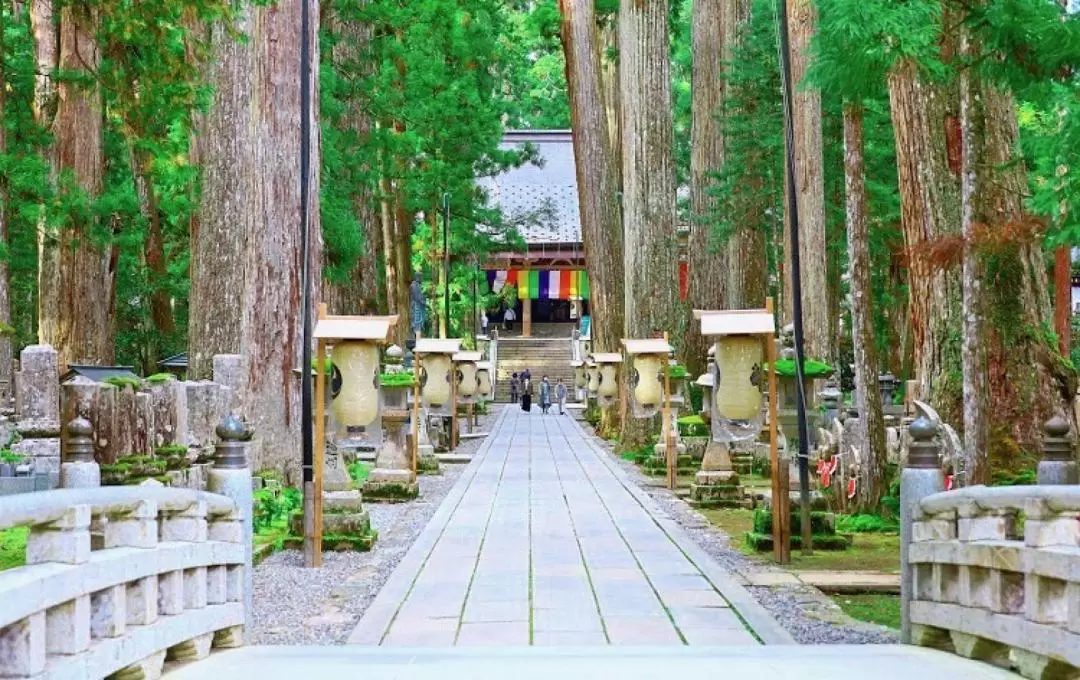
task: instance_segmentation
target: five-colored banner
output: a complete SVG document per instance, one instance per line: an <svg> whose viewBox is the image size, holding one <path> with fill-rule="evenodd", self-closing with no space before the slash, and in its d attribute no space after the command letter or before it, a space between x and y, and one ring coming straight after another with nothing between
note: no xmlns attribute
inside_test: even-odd
<svg viewBox="0 0 1080 680"><path fill-rule="evenodd" d="M490 270L486 272L490 290L497 294L507 285L513 285L517 287L519 299L547 299L558 300L589 299L589 280L586 272L582 270L571 271L527 270Z"/></svg>

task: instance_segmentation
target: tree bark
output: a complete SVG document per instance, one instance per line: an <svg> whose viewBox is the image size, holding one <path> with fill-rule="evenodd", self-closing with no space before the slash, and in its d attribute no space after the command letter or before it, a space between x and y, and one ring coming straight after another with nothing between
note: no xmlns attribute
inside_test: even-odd
<svg viewBox="0 0 1080 680"><path fill-rule="evenodd" d="M560 0L559 6L562 14L562 39L566 66L572 125L575 132L573 139L585 259L590 279L593 350L599 352L619 352L625 320L624 303L621 287L624 279L623 237L618 198L618 169L609 136L609 124L603 90L603 68L592 0ZM618 406L602 410L601 434L617 433L620 427Z"/></svg>
<svg viewBox="0 0 1080 680"><path fill-rule="evenodd" d="M809 69L811 43L816 30L816 13L810 0L791 0L788 5L791 71L793 87L795 188L799 218L803 324L806 356L829 362L833 360L833 340L829 332L829 320L822 128L820 91L805 87L803 82ZM785 319L790 323L793 319L792 285L790 279L792 253L789 228L785 228ZM790 216L785 215L785 224Z"/></svg>
<svg viewBox="0 0 1080 680"><path fill-rule="evenodd" d="M959 225L959 186L949 170L941 96L921 81L916 64L904 59L894 67L888 77L891 113L895 137L901 205L901 222L908 259L908 279L911 326L914 351L914 374L920 398L951 409L951 404L942 402L937 390L944 388L949 368L947 355L950 338L959 337L959 281L955 273L936 266L925 250L927 244L937 238L957 231L953 225Z"/></svg>
<svg viewBox="0 0 1080 680"><path fill-rule="evenodd" d="M292 372L299 367L302 348L302 271L300 221L300 68L300 0L281 0L274 8L248 7L241 10L237 28L249 38L238 42L219 26L212 29L216 57L209 71L215 94L199 147L205 170L199 230L192 237L191 290L189 338L192 377L208 378L216 353L241 353L247 358L248 386L241 409L255 429L252 469L270 467L288 471L293 478L299 471L299 381ZM311 146L311 268L315 293L319 291L321 243L318 215L318 138ZM317 79L318 51L317 45L318 5L312 2L312 90ZM319 131L313 106L313 137Z"/></svg>
<svg viewBox="0 0 1080 680"><path fill-rule="evenodd" d="M737 3L720 0L697 0L692 6L691 143L691 200L692 222L688 247L689 301L692 309L722 309L724 304L724 286L728 268L728 254L726 246L717 246L710 227L717 202L709 193L714 183L711 176L722 168L724 161L724 147L722 117L726 91L724 76L724 61L730 57L731 49L727 43L735 38L731 7ZM686 331L684 361L692 376L702 373L706 364L707 342L700 332L700 324L692 321Z"/></svg>
<svg viewBox="0 0 1080 680"><path fill-rule="evenodd" d="M673 154L673 126L668 31L668 3L662 0L642 0L619 4L619 63L622 156L626 333L628 337L639 338L651 337L662 331L669 331L677 345L683 335L685 320L678 298L675 168ZM640 421L629 419L623 425L621 441L623 448L636 449L645 443L645 428Z"/></svg>
<svg viewBox="0 0 1080 680"><path fill-rule="evenodd" d="M884 483L888 463L882 402L877 383L878 369L873 325L868 203L865 181L863 110L862 104L847 102L844 108L844 152L847 230L856 395L856 404L867 449L859 452L860 465L857 492L857 506L861 512L876 512L885 492Z"/></svg>
<svg viewBox="0 0 1080 680"><path fill-rule="evenodd" d="M617 24L617 17L610 17L600 22L599 37L600 83L607 126L609 148L614 157L617 181L621 187L621 173L619 149L621 145L620 124L618 47L619 43Z"/></svg>
<svg viewBox="0 0 1080 680"><path fill-rule="evenodd" d="M115 264L112 256L110 228L87 215L74 215L56 232L42 224L39 237L39 341L53 345L59 351L62 368L73 363L112 364L115 350L113 321ZM35 107L39 123L53 132L53 146L49 154L55 181L66 171L71 173L79 190L92 202L100 196L104 183L103 116L100 91L96 84L88 86L65 79L53 89L51 74L59 69L72 74L97 70L101 55L94 39L97 26L96 12L87 6L67 6L61 10L59 23L55 23L52 3L47 0L32 2L32 21L39 72Z"/></svg>
<svg viewBox="0 0 1080 680"><path fill-rule="evenodd" d="M961 229L963 236L962 285L962 338L964 458L965 485L983 483L989 480L988 450L989 430L987 387L986 338L984 327L984 304L981 286L983 267L975 242L975 198L977 190L977 138L982 138L982 119L973 95L972 74L965 68L959 75L960 95L961 171ZM961 53L967 56L970 52L967 31L961 27L960 45Z"/></svg>

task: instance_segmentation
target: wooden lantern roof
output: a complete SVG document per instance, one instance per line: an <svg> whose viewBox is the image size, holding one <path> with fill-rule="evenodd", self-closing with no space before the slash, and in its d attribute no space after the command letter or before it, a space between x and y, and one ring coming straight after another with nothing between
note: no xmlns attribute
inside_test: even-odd
<svg viewBox="0 0 1080 680"><path fill-rule="evenodd" d="M481 371L485 370L489 371L492 370L492 363L489 361L478 361L476 364L477 371Z"/></svg>
<svg viewBox="0 0 1080 680"><path fill-rule="evenodd" d="M460 351L461 339L447 339L421 338L416 343L414 350L414 354L440 354L455 355Z"/></svg>
<svg viewBox="0 0 1080 680"><path fill-rule="evenodd" d="M665 340L658 338L652 339L623 339L622 343L625 348L627 353L631 355L668 355L672 350L671 345Z"/></svg>
<svg viewBox="0 0 1080 680"><path fill-rule="evenodd" d="M474 363L478 362L483 358L483 354L478 351L459 351L452 356L452 360L455 362L468 363Z"/></svg>
<svg viewBox="0 0 1080 680"><path fill-rule="evenodd" d="M766 309L755 310L730 310L720 311L694 310L694 317L701 322L701 335L706 336L757 335L772 335L776 331L774 315Z"/></svg>
<svg viewBox="0 0 1080 680"><path fill-rule="evenodd" d="M573 368L577 368L585 366L585 362L581 360L572 360L570 363Z"/></svg>
<svg viewBox="0 0 1080 680"><path fill-rule="evenodd" d="M622 355L619 353L595 353L591 355L595 363L600 364L607 364L622 363L623 359Z"/></svg>
<svg viewBox="0 0 1080 680"><path fill-rule="evenodd" d="M702 387L706 387L710 388L714 387L714 376L710 373L704 373L698 377L698 378L694 383Z"/></svg>
<svg viewBox="0 0 1080 680"><path fill-rule="evenodd" d="M317 320L314 331L314 337L331 343L337 341L354 340L384 343L389 341L391 329L396 325L399 316L350 316L328 317Z"/></svg>

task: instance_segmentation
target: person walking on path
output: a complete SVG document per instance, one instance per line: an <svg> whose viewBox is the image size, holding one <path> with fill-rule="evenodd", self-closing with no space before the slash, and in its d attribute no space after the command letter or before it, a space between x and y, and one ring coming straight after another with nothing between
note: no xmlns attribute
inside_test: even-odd
<svg viewBox="0 0 1080 680"><path fill-rule="evenodd" d="M542 377L542 381L540 385L540 405L543 414L547 415L551 404L551 386L546 375Z"/></svg>
<svg viewBox="0 0 1080 680"><path fill-rule="evenodd" d="M516 318L514 310L512 306L508 306L505 311L503 319L504 321L504 329L508 331L513 331L513 323Z"/></svg>
<svg viewBox="0 0 1080 680"><path fill-rule="evenodd" d="M531 412L532 392L532 384L527 371L522 381L522 389L521 406L523 411L527 412Z"/></svg>
<svg viewBox="0 0 1080 680"><path fill-rule="evenodd" d="M486 336L488 333L488 327L489 321L486 312L482 310L480 320L481 330L481 334Z"/></svg>
<svg viewBox="0 0 1080 680"><path fill-rule="evenodd" d="M520 382L518 373L513 373L509 383L510 393L510 402L516 404L519 402Z"/></svg>
<svg viewBox="0 0 1080 680"><path fill-rule="evenodd" d="M567 397L567 388L560 377L555 388L555 394L559 407L559 414L562 415L565 413L565 404Z"/></svg>

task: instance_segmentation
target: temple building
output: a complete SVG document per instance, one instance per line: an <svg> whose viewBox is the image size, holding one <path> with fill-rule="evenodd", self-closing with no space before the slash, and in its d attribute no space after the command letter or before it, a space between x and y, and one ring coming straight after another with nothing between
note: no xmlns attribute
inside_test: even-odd
<svg viewBox="0 0 1080 680"><path fill-rule="evenodd" d="M502 143L503 148L518 148L527 143L536 146L541 163L530 163L491 178L485 178L478 181L493 203L501 208L507 222L514 225L526 243L525 251L493 253L485 266L490 290L500 294L508 284L516 287L514 332L527 337L535 334L568 336L572 327L577 324L587 335L589 311L589 284L585 266L572 135L569 130L524 130L507 132ZM495 323L502 319L500 311L490 322Z"/></svg>

